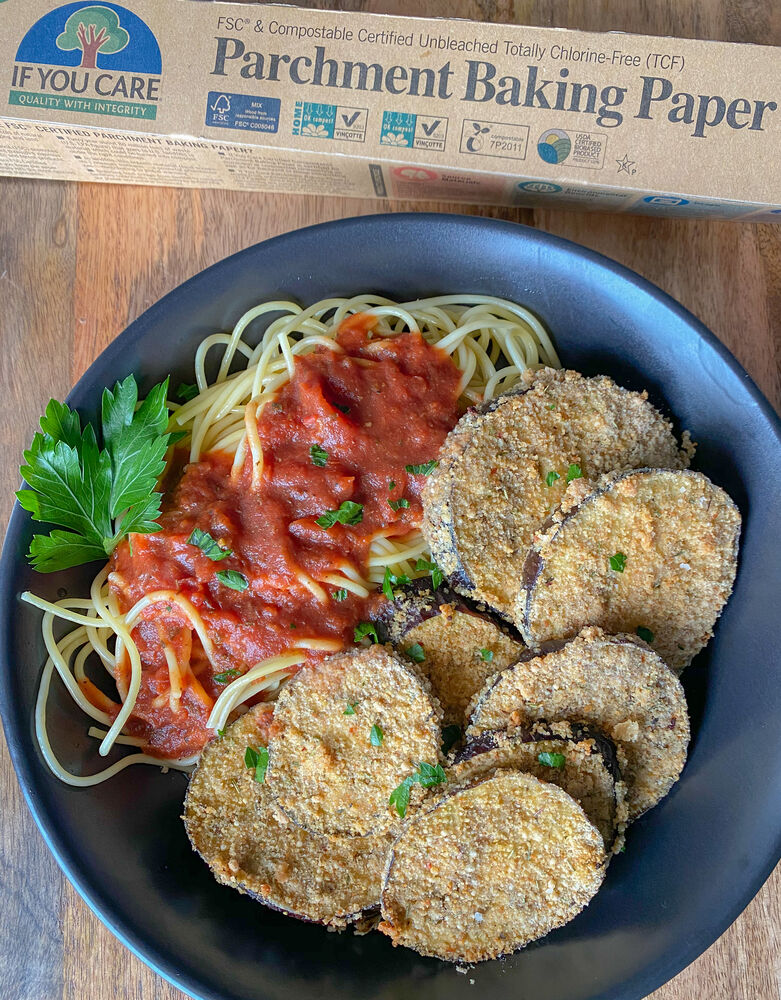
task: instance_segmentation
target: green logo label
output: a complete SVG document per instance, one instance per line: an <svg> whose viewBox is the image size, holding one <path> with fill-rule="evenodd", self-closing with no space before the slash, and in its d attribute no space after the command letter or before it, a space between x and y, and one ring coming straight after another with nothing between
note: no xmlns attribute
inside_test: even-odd
<svg viewBox="0 0 781 1000"><path fill-rule="evenodd" d="M9 104L72 113L152 120L156 118L162 71L160 50L155 36L143 20L131 11L117 4L70 3L52 10L37 21L28 31L18 47L13 70Z"/></svg>

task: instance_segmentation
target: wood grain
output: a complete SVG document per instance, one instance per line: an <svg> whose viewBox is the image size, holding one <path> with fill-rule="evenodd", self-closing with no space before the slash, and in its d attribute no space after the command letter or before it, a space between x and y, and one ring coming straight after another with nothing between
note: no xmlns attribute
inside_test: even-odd
<svg viewBox="0 0 781 1000"><path fill-rule="evenodd" d="M486 209L419 203L412 204L200 190L181 190L0 180L0 385L0 517L5 524L17 478L18 459L49 396L62 397L99 352L134 318L181 281L230 253L281 232L320 221L387 210L458 210L517 220L572 239L613 257L654 281L698 315L735 354L773 404L781 409L781 227L715 222L689 222L543 211ZM0 913L0 998L14 1000L181 1000L185 997L135 959L94 917L59 872L28 815L3 743L0 749L0 869L4 898ZM481 18L496 21L629 31L781 44L781 5L771 0L568 0L430 0L424 11L407 0L346 0L341 9ZM702 957L652 996L656 1000L780 1000L781 873L776 872L740 918Z"/></svg>

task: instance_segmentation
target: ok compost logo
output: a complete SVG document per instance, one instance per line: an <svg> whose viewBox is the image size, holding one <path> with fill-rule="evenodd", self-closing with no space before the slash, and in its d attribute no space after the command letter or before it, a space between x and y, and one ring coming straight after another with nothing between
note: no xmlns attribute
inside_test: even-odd
<svg viewBox="0 0 781 1000"><path fill-rule="evenodd" d="M159 100L162 67L160 50L155 36L143 20L131 11L117 4L71 3L52 10L37 21L26 33L18 47L12 75L9 104L76 113L151 120L155 119Z"/></svg>

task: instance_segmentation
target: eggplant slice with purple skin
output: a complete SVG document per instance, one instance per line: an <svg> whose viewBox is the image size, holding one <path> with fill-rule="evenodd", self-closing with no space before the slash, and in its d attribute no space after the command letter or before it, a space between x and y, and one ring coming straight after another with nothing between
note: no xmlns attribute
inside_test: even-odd
<svg viewBox="0 0 781 1000"><path fill-rule="evenodd" d="M459 750L447 773L449 782L459 784L500 767L516 769L557 785L578 802L590 820L599 829L608 853L617 853L622 849L627 818L626 787L622 779L615 745L597 729L576 723L562 722L548 724L543 722L524 728L516 728L510 735L505 731L486 731Z"/></svg>
<svg viewBox="0 0 781 1000"><path fill-rule="evenodd" d="M432 589L429 579L421 579L396 592L395 600L383 606L380 620L390 639L400 651L417 663L419 671L427 675L442 706L445 725L462 727L470 699L482 686L487 677L516 661L526 647L515 630L487 611L482 610L447 587Z"/></svg>
<svg viewBox="0 0 781 1000"><path fill-rule="evenodd" d="M505 615L511 615L531 537L560 501L568 482L579 476L594 479L608 471L647 467L687 468L692 450L687 434L680 449L669 422L648 402L646 395L621 388L605 375L587 378L573 371L544 369L525 375L525 381L506 394L466 413L448 436L439 455L439 464L427 479L422 495L424 510L422 529L434 559L456 590L481 601Z"/></svg>
<svg viewBox="0 0 781 1000"><path fill-rule="evenodd" d="M716 621L731 592L736 572L741 515L731 498L702 474L688 470L646 469L607 475L595 488L574 482L548 525L539 532L527 556L513 617L532 649L547 641L570 638L586 625L597 625L609 632L636 633L648 641L671 668L680 672L711 638Z"/></svg>
<svg viewBox="0 0 781 1000"><path fill-rule="evenodd" d="M686 700L680 681L663 660L638 637L626 635L610 636L597 627L587 627L574 640L552 644L547 652L525 654L518 663L489 679L472 702L466 739L475 739L485 731L524 728L544 719L547 723L574 719L600 730L616 744L622 776L627 786L627 807L630 821L655 805L671 790L685 764L690 731Z"/></svg>
<svg viewBox="0 0 781 1000"><path fill-rule="evenodd" d="M421 954L452 962L476 962L507 955L571 920L590 902L603 880L606 860L602 837L576 802L563 789L516 770L500 769L447 791L422 808L406 823L391 850L383 880L381 930L397 945L408 946Z"/></svg>
<svg viewBox="0 0 781 1000"><path fill-rule="evenodd" d="M244 762L248 747L257 753L267 745L274 712L271 706L260 705L250 710L205 748L188 788L183 819L192 845L211 870L217 881L248 895L267 906L304 921L320 923L339 929L351 924L362 929L378 912L382 873L394 836L329 838L312 835L297 827L276 807L264 781Z"/></svg>
<svg viewBox="0 0 781 1000"><path fill-rule="evenodd" d="M420 674L415 663L399 655L389 646L375 645L333 654L318 664L304 667L285 686L277 699L269 745L268 787L275 800L291 820L311 833L329 836L365 836L384 833L398 825L398 815L389 802L390 795L421 763L438 764L441 742L441 709L426 677ZM421 789L417 784L413 790L413 806Z"/></svg>

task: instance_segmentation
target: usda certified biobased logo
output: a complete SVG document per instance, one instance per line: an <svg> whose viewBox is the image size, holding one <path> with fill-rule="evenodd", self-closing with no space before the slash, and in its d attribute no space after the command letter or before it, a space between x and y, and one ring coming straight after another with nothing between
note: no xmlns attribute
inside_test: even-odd
<svg viewBox="0 0 781 1000"><path fill-rule="evenodd" d="M12 77L9 104L77 113L150 120L155 120L159 100L162 66L159 46L153 33L141 18L126 8L114 3L94 4L81 2L60 6L41 17L27 32L18 47Z"/></svg>

